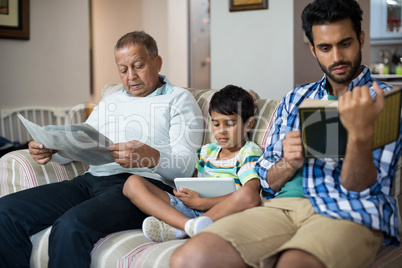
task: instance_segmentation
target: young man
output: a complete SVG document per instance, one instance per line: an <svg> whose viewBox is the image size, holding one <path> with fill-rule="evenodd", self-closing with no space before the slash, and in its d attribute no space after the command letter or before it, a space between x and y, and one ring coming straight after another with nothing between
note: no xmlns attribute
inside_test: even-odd
<svg viewBox="0 0 402 268"><path fill-rule="evenodd" d="M192 175L196 161L195 155L202 142L202 133L198 130L203 129L202 115L198 105L189 91L172 85L164 76L159 75L162 65L155 40L145 32L131 32L120 38L115 47L115 59L124 89L104 98L94 110L86 122L116 143L109 148L116 162L90 167L88 172L71 180L37 187L0 198L0 267L29 267L31 248L30 236L52 225L49 241L49 267L89 267L91 259L90 254L94 244L101 238L111 233L129 229L139 229L146 216L123 195L122 190L125 181L131 174L138 174L162 189L170 191L175 177ZM31 142L29 146L30 152L35 161L41 164L61 159L52 148L44 148L42 144Z"/></svg>
<svg viewBox="0 0 402 268"><path fill-rule="evenodd" d="M194 175L200 177L229 177L234 178L238 190L228 195L211 198L202 198L195 192L188 189L175 190L173 195L156 187L138 175L131 175L124 185L123 193L139 208L145 213L152 216L145 219L143 225L143 233L149 239L156 242L160 242L194 236L213 222L225 216L256 206L260 204L260 186L259 177L255 169L255 163L263 153L258 145L251 141L247 141L247 135L254 125L254 117L255 107L253 98L246 90L232 85L228 85L214 94L210 102L209 111L211 118L212 127L216 142L204 145L198 153L197 169Z"/></svg>
<svg viewBox="0 0 402 268"><path fill-rule="evenodd" d="M397 162L401 152L401 135L397 141L373 151L373 125L384 105L383 91L390 89L387 85L375 82L366 66L361 66L361 49L364 44L364 34L361 30L362 12L356 0L316 0L303 10L303 27L310 42L310 48L326 76L316 83L299 86L285 96L275 115L275 122L269 134L268 146L256 166L261 178L261 183L267 199L262 205L224 218L208 227L175 252L171 260L172 267L185 267L189 262L194 267L260 267L367 267L373 260L382 242L389 245L399 245L397 233L397 213L395 201L390 195L392 182ZM321 158L303 159L299 126L298 107L305 98L318 99L339 98L339 111L341 120L348 133L347 150L344 158L329 159ZM242 230L237 232L240 225Z"/></svg>

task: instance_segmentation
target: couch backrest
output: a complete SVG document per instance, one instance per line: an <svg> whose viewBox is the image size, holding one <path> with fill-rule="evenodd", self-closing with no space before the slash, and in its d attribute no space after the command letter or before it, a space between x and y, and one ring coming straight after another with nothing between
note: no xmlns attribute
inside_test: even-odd
<svg viewBox="0 0 402 268"><path fill-rule="evenodd" d="M402 157L401 157L398 162L396 171L394 179L394 182L392 196L396 199L398 208L398 226L399 234L402 235L402 182Z"/></svg>
<svg viewBox="0 0 402 268"><path fill-rule="evenodd" d="M275 100L261 99L257 93L252 90L247 90L252 96L256 103L257 109L255 116L256 120L253 128L250 132L250 140L254 141L257 144L263 149L265 146L266 141L270 125L272 125L271 118L279 103L279 101ZM212 130L210 119L208 112L209 104L213 94L219 90L212 89L198 89L186 88L191 92L198 104L204 116L207 120L205 120L205 131L204 135L203 144L214 142L215 140ZM115 92L122 90L122 84L107 84L103 89L101 95L105 97Z"/></svg>

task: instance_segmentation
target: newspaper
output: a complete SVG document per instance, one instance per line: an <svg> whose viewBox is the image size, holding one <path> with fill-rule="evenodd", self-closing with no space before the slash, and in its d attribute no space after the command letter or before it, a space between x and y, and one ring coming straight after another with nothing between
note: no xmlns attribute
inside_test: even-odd
<svg viewBox="0 0 402 268"><path fill-rule="evenodd" d="M18 116L34 140L44 145L45 148L57 150L57 153L61 156L77 161L83 162L92 165L101 165L115 161L109 152L108 146L114 143L107 138L107 137L100 133L94 128L88 124L85 123L59 126L55 125L40 126L32 122L25 118L20 113Z"/></svg>

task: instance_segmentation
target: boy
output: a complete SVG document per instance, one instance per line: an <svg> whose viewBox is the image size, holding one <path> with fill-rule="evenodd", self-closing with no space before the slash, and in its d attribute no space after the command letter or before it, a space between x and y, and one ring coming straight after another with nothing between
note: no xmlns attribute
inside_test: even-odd
<svg viewBox="0 0 402 268"><path fill-rule="evenodd" d="M212 198L201 198L196 192L186 189L174 190L174 195L164 192L139 176L134 174L126 182L122 191L127 198L145 213L152 216L145 219L143 223L143 233L149 239L156 242L167 241L194 235L213 222L225 216L256 206L260 204L260 186L259 177L255 170L255 163L263 153L256 143L247 141L247 134L254 125L254 102L251 96L243 89L232 85L228 85L213 95L209 109L216 143L204 145L198 152L198 162L194 176L203 177L234 177L238 190L228 195Z"/></svg>

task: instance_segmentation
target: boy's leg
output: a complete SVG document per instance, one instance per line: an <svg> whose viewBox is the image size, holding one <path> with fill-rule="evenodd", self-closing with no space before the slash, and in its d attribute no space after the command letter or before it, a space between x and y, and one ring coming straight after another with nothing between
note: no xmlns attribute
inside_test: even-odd
<svg viewBox="0 0 402 268"><path fill-rule="evenodd" d="M174 227L179 229L184 230L184 226L188 219L188 218L172 206L170 204L170 196L164 191L154 185L145 179L141 177L136 175L131 175L124 185L123 192L125 196L129 198L131 202L147 215L151 215L165 222Z"/></svg>
<svg viewBox="0 0 402 268"><path fill-rule="evenodd" d="M88 194L84 190L80 183L80 179L76 178L75 180L40 186L8 195L0 198L0 267L29 267L30 256L32 249L32 245L29 237L53 224L54 221L66 211L76 205L88 199Z"/></svg>

